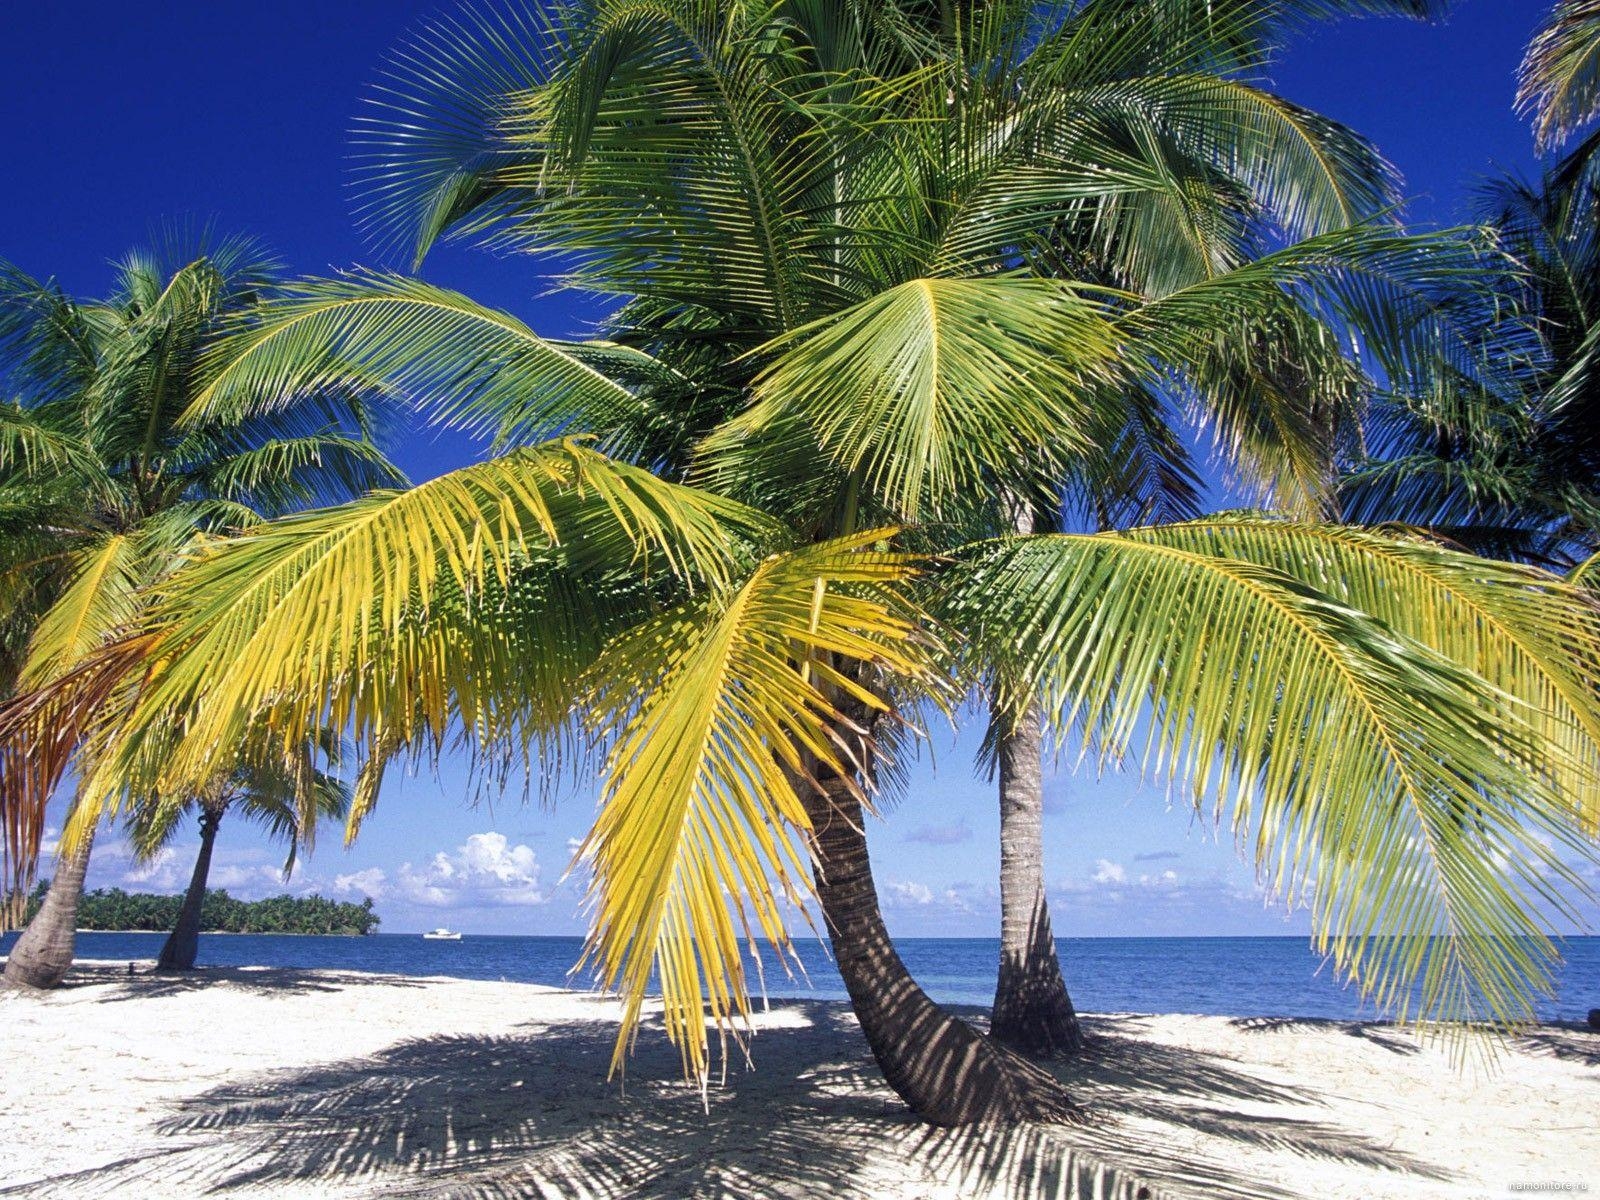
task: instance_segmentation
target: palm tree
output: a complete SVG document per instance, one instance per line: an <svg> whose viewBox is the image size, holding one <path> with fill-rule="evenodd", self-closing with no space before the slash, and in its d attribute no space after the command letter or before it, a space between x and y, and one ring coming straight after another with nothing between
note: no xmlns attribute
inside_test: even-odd
<svg viewBox="0 0 1600 1200"><path fill-rule="evenodd" d="M841 272L868 273L887 286L919 271L970 275L1021 265L1037 275L1115 288L1148 299L1207 279L1282 239L1308 236L1371 216L1394 201L1387 168L1361 138L1250 83L1263 72L1275 43L1297 24L1344 10L1431 15L1429 3L1210 5L1103 1L1038 15L1034 6L829 6L801 11L775 5L770 19L804 25L815 76L905 76L937 66L944 92L922 97L931 112L959 93L961 108L908 157L927 172L909 192L869 174L841 168L831 184L796 155L799 176L840 213L866 205L890 235L870 251L858 230L835 253L835 291L847 291ZM580 42L584 18L540 30L508 14L499 29L445 28L406 56L395 86L411 93L392 124L375 127L371 221L382 229L410 222L419 252L445 231L481 232L512 212L508 242L592 251L608 216L596 208L591 230L548 229L527 211L546 202L550 149L514 114L521 96L543 85L548 68L536 52L550 40ZM992 1032L1015 1046L1036 1051L1075 1046L1080 1036L1058 962L1042 885L1040 728L1029 718L995 724L1002 820L1002 946ZM1124 381L1143 393L1094 434L1105 453L1067 465L1027 448L1039 471L1026 498L995 495L997 519L1043 530L1062 522L1062 486L1092 522L1193 515L1197 490L1171 401L1152 380ZM1326 398L1348 380L1348 365L1335 355L1302 353L1293 380L1264 352L1251 364L1217 358L1212 381L1191 368L1188 381L1212 417L1230 402L1229 430L1259 473L1291 495L1310 466L1325 466L1325 425L1285 419L1300 398ZM647 457L681 473L694 433L710 415L703 399L740 395L738 377L704 391ZM786 254L790 239L814 237L786 212L751 212L747 263ZM658 165L631 158L623 168L588 151L589 132L556 132L586 145L587 184L622 193ZM701 311L693 318L694 347L645 343L658 355L700 354L683 372L704 377L703 350L718 333ZM775 299L721 337L778 336L788 325ZM656 244L682 246L662 214L628 210L631 246L648 227ZM627 297L636 291L609 254L601 271L579 274L584 284ZM839 302L812 282L786 288L813 315ZM593 20L619 39L630 13L601 6ZM787 166L752 153L747 178ZM737 177L699 182L726 203ZM910 262L888 249L906 233ZM755 125L746 134L769 139L776 131ZM896 229L918 213L925 228Z"/></svg>
<svg viewBox="0 0 1600 1200"><path fill-rule="evenodd" d="M753 932L788 947L784 902L814 895L864 1035L886 1077L917 1114L939 1124L1060 1115L1073 1107L1055 1080L932 1004L896 955L879 910L863 824L913 715L989 684L1003 720L1036 706L1047 727L1165 772L1202 813L1228 818L1272 885L1312 888L1318 940L1363 987L1406 1014L1518 1019L1554 955L1541 900L1559 901L1600 756L1600 715L1587 682L1600 655L1600 618L1583 595L1540 571L1336 526L1241 516L1109 532L1015 534L996 497L1105 468L1102 432L1146 428L1158 448L1177 397L1153 380L1204 381L1253 367L1260 411L1217 405L1225 449L1257 474L1293 482L1299 445L1267 433L1338 409L1343 394L1270 384L1342 356L1340 332L1392 313L1383 343L1396 369L1438 358L1441 286L1479 268L1461 239L1338 228L1151 297L1031 269L1079 201L1130 190L1084 93L1017 104L1007 121L962 108L964 78L943 55L904 71L938 20L912 10L617 3L563 11L553 32L494 25L480 47L459 24L420 57L437 77L456 55L500 80L502 146L428 120L428 98L404 98L417 138L377 175L429 238L458 220L555 255L583 284L619 298L607 340L560 344L457 294L389 275L310 283L229 340L190 418L241 418L322 380L330 360L497 435L502 453L409 490L270 522L208 547L161 588L130 635L0 711L0 805L34 806L73 755L43 734L64 725L90 730L95 750L67 843L131 795L195 791L244 743L289 747L326 730L353 733L365 754L346 834L370 811L385 762L463 738L489 766L599 767L603 798L584 850L594 889L588 961L625 999L620 1062L654 977L687 1072L705 1080L708 1016L727 1030L748 1013L742 949ZM1106 7L1108 26L1014 34L1039 70L1143 29L1147 10ZM1105 106L1181 118L1195 79L1107 84ZM1269 135L1303 139L1303 126L1245 87L1237 101Z"/></svg>
<svg viewBox="0 0 1600 1200"><path fill-rule="evenodd" d="M134 809L129 836L137 855L148 861L172 843L184 815L196 810L201 840L192 875L173 929L158 955L157 970L187 971L194 967L214 843L223 817L231 809L262 826L270 836L290 845L284 868L285 879L292 872L299 850L311 848L318 820L346 818L351 794L340 779L310 765L244 761L198 796L180 804L145 803ZM329 765L338 766L337 744L325 740L320 751L334 750ZM308 770L312 779L307 785L299 770Z"/></svg>
<svg viewBox="0 0 1600 1200"><path fill-rule="evenodd" d="M1482 553L1569 569L1600 550L1600 270L1600 180L1594 175L1596 142L1591 134L1532 182L1508 175L1485 184L1479 196L1480 217L1506 252L1506 265L1498 273L1497 302L1471 337L1475 369L1430 376L1427 388L1400 388L1392 403L1379 408L1366 441L1371 455L1348 471L1343 487L1343 508L1348 519L1419 526ZM1534 119L1537 146L1547 152L1585 128L1597 114L1593 71L1600 58L1600 15L1591 4L1557 3L1526 51L1518 102Z"/></svg>
<svg viewBox="0 0 1600 1200"><path fill-rule="evenodd" d="M8 673L24 689L67 674L99 647L133 625L142 602L140 590L160 580L205 536L314 500L339 498L401 479L368 437L382 394L353 386L354 378L328 379L315 390L284 398L250 419L185 422L179 418L203 381L203 356L223 326L255 308L275 284L276 267L249 241L200 238L199 251L135 252L118 265L114 294L103 302L81 302L8 266L0 267L0 367L18 400L0 409L0 518L7 532L0 551L0 608L10 649ZM5 978L32 987L54 987L72 961L76 907L93 839L86 838L56 871L47 901L9 954ZM42 809L10 813L8 873L13 894L25 892L42 832ZM50 734L70 744L75 730L66 726Z"/></svg>
<svg viewBox="0 0 1600 1200"><path fill-rule="evenodd" d="M805 15L837 62L818 60L818 71L909 72L938 61L961 85L964 111L921 150L931 169L899 213L950 209L948 223L928 217L931 267L960 274L1022 264L1039 275L1113 287L1131 296L1155 298L1243 262L1271 241L1316 234L1372 215L1396 201L1387 169L1374 151L1353 134L1248 82L1265 68L1275 43L1300 21L1334 15L1341 6L1204 6L1120 2L1086 4L1049 16L1044 49L1029 53L1038 29L1029 6L989 6L981 18L961 7L905 6L889 14L893 36L872 41L870 13L844 5ZM378 136L374 220L402 207L417 227L420 248L454 223L471 231L542 194L544 150L504 116L543 75L535 58L495 57L487 34L441 32L433 52L413 54L402 85L424 89L420 101L401 105L404 120ZM1015 1047L1036 1052L1075 1047L1081 1037L1059 965L1043 888L1041 725L1026 713L1014 726L997 719L994 748L1001 793L1001 957L991 1032ZM1063 474L1073 480L1065 499L1093 524L1194 514L1197 490L1169 397L1142 395L1094 439L1108 452L1067 466L1032 453L1041 470L1027 497L996 496L998 511L1022 531L1061 527ZM1255 442L1252 466L1292 498L1296 484L1327 493L1331 413L1315 424L1298 418L1293 405L1334 395L1349 381L1349 365L1336 356L1301 354L1288 374L1270 351L1277 329L1268 329L1255 362L1214 361L1214 380L1191 368L1188 380L1204 413L1229 413L1232 436ZM1369 3L1349 10L1431 15L1426 3ZM541 42L538 31L509 27L509 42ZM834 188L840 203L864 203Z"/></svg>

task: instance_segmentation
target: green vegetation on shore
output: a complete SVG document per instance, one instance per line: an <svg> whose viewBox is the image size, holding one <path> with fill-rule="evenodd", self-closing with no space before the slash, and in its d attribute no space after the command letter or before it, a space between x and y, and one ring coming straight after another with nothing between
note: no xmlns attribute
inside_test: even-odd
<svg viewBox="0 0 1600 1200"><path fill-rule="evenodd" d="M370 897L359 903L333 901L317 895L303 896L280 895L251 902L234 898L222 889L207 889L201 912L201 932L345 935L356 936L375 932L381 919L374 911ZM130 893L118 888L88 890L81 896L76 925L82 930L167 932L175 926L184 897L180 895ZM45 881L30 894L27 915L30 921L42 902L48 885Z"/></svg>

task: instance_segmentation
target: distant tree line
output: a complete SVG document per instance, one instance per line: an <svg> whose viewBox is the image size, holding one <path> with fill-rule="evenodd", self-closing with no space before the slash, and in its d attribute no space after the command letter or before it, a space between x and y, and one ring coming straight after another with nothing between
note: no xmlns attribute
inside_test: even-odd
<svg viewBox="0 0 1600 1200"><path fill-rule="evenodd" d="M287 894L254 901L235 899L223 889L207 889L202 907L201 930L210 932L364 935L374 932L381 921L369 897L358 903L332 901L317 895L295 897ZM181 895L130 893L118 887L83 892L78 908L77 925L81 930L169 932L175 925L183 899ZM43 880L29 895L26 919L30 921L42 902L49 883Z"/></svg>

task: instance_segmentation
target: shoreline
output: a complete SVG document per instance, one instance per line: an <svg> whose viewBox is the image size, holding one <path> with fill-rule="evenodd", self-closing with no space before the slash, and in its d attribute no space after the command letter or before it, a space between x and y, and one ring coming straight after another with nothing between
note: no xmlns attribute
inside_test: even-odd
<svg viewBox="0 0 1600 1200"><path fill-rule="evenodd" d="M363 938L381 936L376 933L352 933L348 934L334 933L307 933L287 931L258 931L200 930L201 936L307 937ZM118 930L77 928L74 934L111 934L121 936L170 936L171 930L116 929ZM118 961L114 960L91 960L96 961ZM403 934L394 936L409 936Z"/></svg>
<svg viewBox="0 0 1600 1200"><path fill-rule="evenodd" d="M121 975L104 964L82 963L58 993L0 995L8 1051L0 1062L0 1194L75 1197L216 1194L306 1197L505 1195L863 1197L903 1200L1072 1196L1313 1200L1499 1200L1526 1182L1600 1183L1581 1172L1600 1161L1600 1134L1590 1117L1600 1072L1600 1035L1570 1025L1542 1027L1507 1043L1496 1068L1454 1070L1447 1051L1377 1022L1086 1013L1091 1050L1057 1068L1094 1116L1088 1126L942 1131L916 1123L882 1083L844 1003L780 999L754 1018L753 1070L736 1054L702 1096L679 1078L677 1055L651 1021L621 1084L605 1082L618 1005L594 994L533 984L278 968L204 968L191 976Z"/></svg>

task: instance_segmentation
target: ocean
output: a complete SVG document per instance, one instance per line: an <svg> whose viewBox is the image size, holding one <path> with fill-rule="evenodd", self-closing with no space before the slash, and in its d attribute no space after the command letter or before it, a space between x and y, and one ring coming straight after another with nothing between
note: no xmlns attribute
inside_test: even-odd
<svg viewBox="0 0 1600 1200"><path fill-rule="evenodd" d="M1076 1007L1085 1012L1175 1012L1245 1017L1276 1016L1346 1019L1381 1017L1312 952L1304 937L1059 939L1058 948ZM198 962L202 966L258 966L325 969L526 982L555 986L586 986L587 978L568 974L581 955L582 940L576 937L466 936L460 941L425 941L420 935L388 934L360 937L202 934ZM998 949L994 939L903 938L895 942L910 971L937 1002L986 1006L992 1001ZM1558 992L1539 1007L1545 1020L1583 1020L1590 1009L1600 1007L1600 937L1568 938ZM843 999L844 986L819 942L805 939L796 943L809 978L786 979L768 950L764 951L766 991L773 998ZM120 961L155 958L164 934L91 932L78 935L79 958ZM0 936L0 954L7 952L16 934Z"/></svg>

